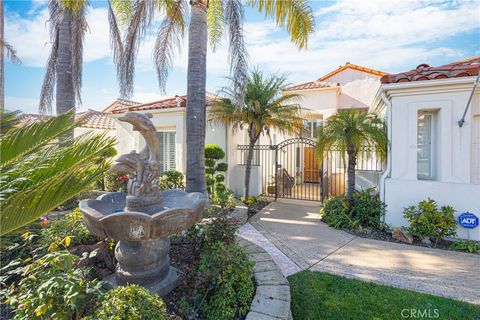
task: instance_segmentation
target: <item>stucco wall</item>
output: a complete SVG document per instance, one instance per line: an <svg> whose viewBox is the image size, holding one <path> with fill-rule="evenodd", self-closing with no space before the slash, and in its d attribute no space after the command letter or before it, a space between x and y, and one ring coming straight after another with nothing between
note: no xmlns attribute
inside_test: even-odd
<svg viewBox="0 0 480 320"><path fill-rule="evenodd" d="M391 152L392 167L390 176L385 183L385 201L387 205L387 223L397 226L406 225L403 215L403 208L416 204L420 201L430 197L442 205L452 205L458 214L467 211L472 212L480 216L480 186L474 177L480 161L473 150L476 146L473 124L474 116L479 110L479 95L478 90L471 107L467 113L465 125L460 129L457 123L461 118L466 106L471 89L471 85L459 85L432 87L404 89L403 91L388 91L391 96L392 110L392 126L388 129L392 131ZM417 119L419 110L431 110L435 112L436 124L434 155L435 176L433 180L421 180L417 178ZM480 240L480 227L470 232L470 238ZM458 236L462 238L468 237L465 229L458 227Z"/></svg>
<svg viewBox="0 0 480 320"><path fill-rule="evenodd" d="M116 131L114 130L97 129L80 127L76 127L74 130L74 138L76 138L83 134L91 132L92 133L100 135L106 133L107 138L108 137L112 137L116 138Z"/></svg>

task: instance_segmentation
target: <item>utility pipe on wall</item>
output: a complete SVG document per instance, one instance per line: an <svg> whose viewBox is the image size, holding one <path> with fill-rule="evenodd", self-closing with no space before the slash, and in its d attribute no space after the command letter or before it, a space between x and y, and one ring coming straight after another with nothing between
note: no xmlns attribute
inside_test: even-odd
<svg viewBox="0 0 480 320"><path fill-rule="evenodd" d="M391 170L391 150L392 128L392 106L390 101L387 97L382 87L381 98L387 107L386 115L387 125L387 135L388 139L387 152L387 166L384 173L382 175L380 181L380 200L385 203L385 180L390 176Z"/></svg>

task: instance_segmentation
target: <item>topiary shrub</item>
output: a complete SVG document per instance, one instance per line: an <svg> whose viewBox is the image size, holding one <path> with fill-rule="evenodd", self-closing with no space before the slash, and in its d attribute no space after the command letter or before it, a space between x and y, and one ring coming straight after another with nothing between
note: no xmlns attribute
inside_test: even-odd
<svg viewBox="0 0 480 320"><path fill-rule="evenodd" d="M185 188L184 183L184 177L183 173L180 172L172 169L161 173L160 176L159 184L161 189L163 190L170 189L183 189Z"/></svg>
<svg viewBox="0 0 480 320"><path fill-rule="evenodd" d="M65 216L50 220L47 226L41 230L40 236L41 236L40 242L45 246L47 246L52 243L56 243L61 242L65 237L70 237L73 246L82 244L87 245L94 244L102 239L89 232L84 223L82 215L77 208L72 212L65 215Z"/></svg>
<svg viewBox="0 0 480 320"><path fill-rule="evenodd" d="M253 274L253 267L254 263L248 259L243 249L236 244L228 245L221 242L216 242L201 254L200 260L198 280L199 281L196 292L197 301L201 301L200 308L204 316L208 320L224 320L233 319L248 312L251 304L255 289L252 278Z"/></svg>
<svg viewBox="0 0 480 320"><path fill-rule="evenodd" d="M442 238L456 235L456 221L454 215L455 210L450 206L443 206L439 208L436 202L429 198L427 200L423 200L416 206L412 206L404 208L404 216L410 223L408 230L412 235L422 238L430 238L434 239L434 247L437 243Z"/></svg>
<svg viewBox="0 0 480 320"><path fill-rule="evenodd" d="M215 144L207 144L205 147L205 154L206 178L207 190L211 198L217 196L221 196L221 194L227 190L223 182L225 181L225 175L221 172L226 172L228 169L228 165L225 163L219 163L219 161L225 157L225 152L221 148L221 147Z"/></svg>
<svg viewBox="0 0 480 320"><path fill-rule="evenodd" d="M121 286L109 291L98 304L93 316L88 319L105 320L134 320L141 319L162 320L166 318L166 308L165 304L159 295L150 291L143 287L131 284L133 285Z"/></svg>

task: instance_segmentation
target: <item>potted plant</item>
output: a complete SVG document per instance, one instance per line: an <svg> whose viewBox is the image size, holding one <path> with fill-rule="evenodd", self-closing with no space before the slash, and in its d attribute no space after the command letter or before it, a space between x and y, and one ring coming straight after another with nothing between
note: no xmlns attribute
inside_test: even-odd
<svg viewBox="0 0 480 320"><path fill-rule="evenodd" d="M270 194L276 194L276 186L275 177L272 175L269 182L268 181L267 188L267 193Z"/></svg>

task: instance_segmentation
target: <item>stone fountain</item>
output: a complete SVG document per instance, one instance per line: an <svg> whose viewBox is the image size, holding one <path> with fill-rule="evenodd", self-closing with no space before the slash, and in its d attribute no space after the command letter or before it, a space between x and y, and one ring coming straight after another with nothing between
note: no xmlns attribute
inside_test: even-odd
<svg viewBox="0 0 480 320"><path fill-rule="evenodd" d="M180 283L184 275L181 271L171 266L168 253L170 246L170 236L188 228L201 219L207 200L204 194L196 192L190 193L179 190L171 190L161 191L158 182L160 171L160 165L158 159L160 144L156 129L150 119L152 114L142 114L130 111L118 119L132 124L134 131L138 131L144 137L146 144L145 148L138 154L135 150L130 153L122 155L116 159L111 171L129 175L126 193L115 192L105 194L95 199L81 200L79 207L87 227L91 232L103 238L110 238L118 241L115 250L115 256L118 262L115 273L104 279L114 287L128 283L139 284L162 295L167 294Z"/></svg>

